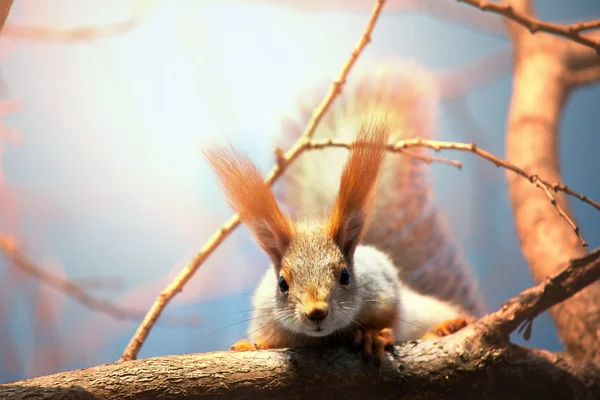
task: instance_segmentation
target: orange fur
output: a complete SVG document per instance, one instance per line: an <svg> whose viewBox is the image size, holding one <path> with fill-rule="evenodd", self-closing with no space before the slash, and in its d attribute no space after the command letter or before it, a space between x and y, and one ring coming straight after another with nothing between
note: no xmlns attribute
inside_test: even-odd
<svg viewBox="0 0 600 400"><path fill-rule="evenodd" d="M259 341L253 344L249 341L245 339L242 339L237 342L233 344L230 348L231 351L239 352L250 351L262 350L266 350L270 348L265 342Z"/></svg>
<svg viewBox="0 0 600 400"><path fill-rule="evenodd" d="M249 351L254 351L258 349L251 343L247 340L243 339L235 343L231 346L230 350L238 352Z"/></svg>
<svg viewBox="0 0 600 400"><path fill-rule="evenodd" d="M431 338L447 336L456 332L468 325L470 322L470 318L462 316L457 318L444 321L436 325L431 332L426 333L421 339L429 339Z"/></svg>
<svg viewBox="0 0 600 400"><path fill-rule="evenodd" d="M359 242L362 236L373 201L377 181L386 151L383 146L387 143L390 131L387 121L380 119L374 118L362 124L356 142L367 145L354 147L351 151L342 173L339 191L327 227L330 237L337 241L340 234L346 224L351 220L352 216L357 216L361 225L358 232L354 232L357 236L354 241Z"/></svg>
<svg viewBox="0 0 600 400"><path fill-rule="evenodd" d="M221 147L215 146L204 151L205 157L217 174L223 190L227 197L230 206L240 215L240 219L248 226L262 248L272 257L280 259L284 249L289 243L293 235L293 226L285 215L281 212L271 188L265 181L261 173L249 158L237 152L233 148L226 150Z"/></svg>

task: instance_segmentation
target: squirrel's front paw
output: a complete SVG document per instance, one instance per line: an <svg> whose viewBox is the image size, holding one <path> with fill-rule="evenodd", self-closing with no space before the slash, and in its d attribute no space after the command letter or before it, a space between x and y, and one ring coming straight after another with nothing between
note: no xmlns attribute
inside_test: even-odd
<svg viewBox="0 0 600 400"><path fill-rule="evenodd" d="M254 344L245 339L242 339L232 345L230 348L231 351L241 352L244 351L254 351L268 348L264 343L259 341L259 342L254 343Z"/></svg>
<svg viewBox="0 0 600 400"><path fill-rule="evenodd" d="M444 321L433 328L431 332L426 333L422 338L425 339L447 336L458 331L468 325L470 320L469 318L461 316L457 318Z"/></svg>
<svg viewBox="0 0 600 400"><path fill-rule="evenodd" d="M367 360L374 356L375 364L379 366L385 355L385 351L393 346L394 342L393 334L391 328L385 328L380 330L370 329L358 329L355 334L355 344L363 346L363 352L366 360Z"/></svg>

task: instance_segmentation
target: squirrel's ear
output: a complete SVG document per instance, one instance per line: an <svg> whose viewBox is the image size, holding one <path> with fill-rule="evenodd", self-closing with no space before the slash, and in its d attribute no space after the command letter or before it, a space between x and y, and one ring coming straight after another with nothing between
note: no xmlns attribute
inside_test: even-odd
<svg viewBox="0 0 600 400"><path fill-rule="evenodd" d="M279 268L281 264L281 261L291 239L291 232L279 230L277 226L270 225L266 220L255 220L254 222L250 221L246 223L259 245L270 257L275 267Z"/></svg>
<svg viewBox="0 0 600 400"><path fill-rule="evenodd" d="M232 147L228 150L218 146L214 146L203 151L205 157L216 173L229 204L240 216L241 221L248 227L258 244L271 258L275 267L279 266L293 235L293 227L289 220L281 211L271 189L254 163L248 157L236 152Z"/></svg>
<svg viewBox="0 0 600 400"><path fill-rule="evenodd" d="M381 167L385 156L385 148L389 135L389 126L386 121L378 120L371 120L362 125L356 141L357 145L352 148L348 159L343 169L338 196L337 196L328 225L328 231L330 236L336 243L347 259L351 261L357 246L365 232Z"/></svg>
<svg viewBox="0 0 600 400"><path fill-rule="evenodd" d="M367 221L367 215L360 211L355 211L342 221L339 227L333 235L332 237L346 258L351 261L353 258L354 252L358 244L362 238Z"/></svg>

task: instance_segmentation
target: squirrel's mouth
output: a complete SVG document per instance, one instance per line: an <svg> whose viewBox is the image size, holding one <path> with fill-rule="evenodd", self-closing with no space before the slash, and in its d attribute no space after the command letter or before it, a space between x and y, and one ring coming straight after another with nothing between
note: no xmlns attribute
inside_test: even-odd
<svg viewBox="0 0 600 400"><path fill-rule="evenodd" d="M327 330L322 326L316 326L318 327L313 327L308 331L306 333L311 336L319 337L321 336L325 336L329 334Z"/></svg>

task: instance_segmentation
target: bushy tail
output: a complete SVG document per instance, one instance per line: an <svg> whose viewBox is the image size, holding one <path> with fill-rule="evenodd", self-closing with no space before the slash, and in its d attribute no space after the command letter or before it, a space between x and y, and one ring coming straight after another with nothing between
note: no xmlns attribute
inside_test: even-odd
<svg viewBox="0 0 600 400"><path fill-rule="evenodd" d="M370 244L387 253L401 269L403 280L416 290L458 305L474 315L483 313L483 301L463 255L432 197L432 186L427 173L427 165L422 161L399 154L387 154L376 193L372 218L362 243ZM431 75L414 64L395 65L372 68L349 82L341 96L327 113L315 133L315 138L333 138L350 141L355 139L363 122L367 120L385 121L390 130L390 141L416 137L433 138L437 99ZM282 204L292 216L306 217L327 215L334 203L343 166L348 154L347 150L338 147L304 153L290 167L276 186L276 192ZM322 98L328 86L323 86L307 94L307 99L301 99L300 121L287 121L279 145L287 149L307 124L312 112ZM425 150L411 149L412 154Z"/></svg>

